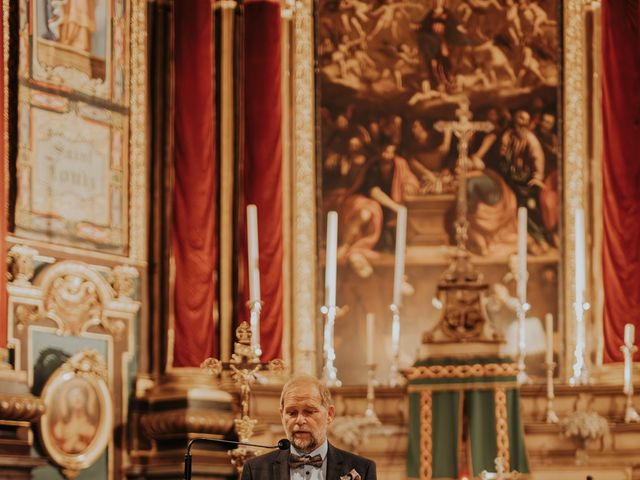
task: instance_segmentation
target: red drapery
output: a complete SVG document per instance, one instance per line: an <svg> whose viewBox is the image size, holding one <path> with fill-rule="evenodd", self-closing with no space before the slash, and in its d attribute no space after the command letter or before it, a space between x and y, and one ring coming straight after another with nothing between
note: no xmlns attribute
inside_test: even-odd
<svg viewBox="0 0 640 480"><path fill-rule="evenodd" d="M604 316L605 362L622 361L622 356L619 347L623 342L624 325L631 322L640 328L640 40L638 33L639 0L604 0L602 4L602 76L604 144L603 157L603 210L604 220L603 281L605 292Z"/></svg>
<svg viewBox="0 0 640 480"><path fill-rule="evenodd" d="M6 154L5 135L5 120L4 115L0 121L0 158L2 158L3 165L0 169L0 210L2 212L2 219L0 222L0 254L2 261L0 261L0 347L5 347L7 342L7 315L6 268L6 261L7 257L6 246L7 222L6 213L5 173L4 162L7 162ZM4 92L7 81L4 77L4 67L0 73L0 106L6 111ZM4 48L0 48L0 65L4 66L4 54ZM0 38L4 38L4 22L0 21ZM4 1L0 9L0 19L4 18Z"/></svg>
<svg viewBox="0 0 640 480"><path fill-rule="evenodd" d="M263 361L281 357L281 350L283 327L283 286L282 282L283 260L282 208L282 115L281 52L281 20L279 2L258 0L245 3L244 48L244 193L245 204L256 204L258 212L259 249L261 292L263 303L260 332ZM248 319L248 310L244 308L242 318ZM246 245L240 251L246 258ZM244 263L243 275L246 279L246 260ZM248 298L246 284L244 290L244 299Z"/></svg>
<svg viewBox="0 0 640 480"><path fill-rule="evenodd" d="M214 324L213 312L216 307L218 254L217 231L217 168L215 158L214 36L211 4L209 0L182 0L174 2L175 10L175 192L173 245L175 261L175 289L174 294L175 330L174 367L198 366L207 357L217 355L217 328Z"/></svg>

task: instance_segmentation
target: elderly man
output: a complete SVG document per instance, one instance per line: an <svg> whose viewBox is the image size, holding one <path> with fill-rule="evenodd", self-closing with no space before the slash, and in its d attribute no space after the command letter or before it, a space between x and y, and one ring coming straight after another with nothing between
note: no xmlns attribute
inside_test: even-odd
<svg viewBox="0 0 640 480"><path fill-rule="evenodd" d="M245 464L242 476L242 480L357 480L377 480L376 467L373 461L339 449L329 444L327 440L327 429L334 417L335 411L328 388L315 378L307 375L293 377L283 387L280 402L280 410L283 427L291 444L290 451L276 451L251 459Z"/></svg>

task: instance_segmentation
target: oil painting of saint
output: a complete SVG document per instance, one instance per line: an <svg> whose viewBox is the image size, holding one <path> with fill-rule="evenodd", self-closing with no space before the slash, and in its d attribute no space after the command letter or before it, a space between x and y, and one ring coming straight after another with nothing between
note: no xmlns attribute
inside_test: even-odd
<svg viewBox="0 0 640 480"><path fill-rule="evenodd" d="M100 418L100 411L96 392L93 386L85 379L78 377L58 387L60 400L55 406L48 420L50 425L55 446L64 453L72 455L79 454L87 450L96 436L98 430Z"/></svg>

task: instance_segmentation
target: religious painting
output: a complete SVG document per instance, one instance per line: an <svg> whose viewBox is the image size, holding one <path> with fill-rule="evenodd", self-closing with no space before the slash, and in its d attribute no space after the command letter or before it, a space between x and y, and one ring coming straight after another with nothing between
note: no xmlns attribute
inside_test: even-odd
<svg viewBox="0 0 640 480"><path fill-rule="evenodd" d="M513 303L515 279L511 258L517 251L517 209L524 206L527 212L529 283L533 338L541 338L543 314L558 314L558 289L561 147L558 123L561 61L560 38L560 3L556 0L435 0L396 2L385 0L317 0L316 52L320 130L317 164L323 225L328 211L339 212L338 257L338 303L345 307L336 324L336 344L364 334L364 318L370 312L389 324L398 207L408 208L406 270L403 293L401 349L407 363L414 357L422 334L439 316L440 305L434 296L439 278L458 247L456 221L460 200L466 210L463 240L473 262L491 286L490 313L513 347ZM454 123L466 107L475 121L485 122L485 128L463 141ZM347 351L342 366L353 372L355 364L363 367L352 378L365 378L364 360ZM380 337L377 351L388 350L389 337ZM319 245L324 245L324 226L318 231ZM531 350L542 354L545 345L534 345Z"/></svg>
<svg viewBox="0 0 640 480"><path fill-rule="evenodd" d="M106 381L104 360L96 350L83 350L69 359L52 374L45 384L41 395L47 409L40 422L40 435L41 443L47 454L61 469L77 473L91 465L101 456L108 446L113 426L113 401Z"/></svg>
<svg viewBox="0 0 640 480"><path fill-rule="evenodd" d="M112 77L112 45L111 0L36 0L31 2L33 25L32 51L31 66L34 79L79 90L89 95L110 98ZM123 56L121 47L116 53Z"/></svg>
<svg viewBox="0 0 640 480"><path fill-rule="evenodd" d="M29 237L50 241L55 239L66 244L120 254L126 253L127 239L126 218L128 172L123 157L127 154L126 133L128 125L127 116L55 95L31 90L21 94L22 125L29 130L21 132L17 173L16 232Z"/></svg>

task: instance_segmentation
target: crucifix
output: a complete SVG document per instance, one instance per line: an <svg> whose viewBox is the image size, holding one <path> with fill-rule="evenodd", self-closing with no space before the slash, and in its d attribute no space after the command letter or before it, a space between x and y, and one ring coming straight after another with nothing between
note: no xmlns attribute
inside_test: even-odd
<svg viewBox="0 0 640 480"><path fill-rule="evenodd" d="M458 156L456 168L457 191L455 229L456 235L456 249L451 262L437 288L438 296L444 298L440 322L434 329L424 335L427 342L470 340L472 339L496 341L499 337L496 331L491 333L484 331L487 317L482 304L482 296L488 287L470 262L470 255L467 248L468 230L467 170L471 162L469 158L469 142L476 132L491 132L495 126L490 122L472 121L472 113L469 108L469 99L465 98L456 111L456 121L440 121L435 124L435 129L442 132L449 130L458 138Z"/></svg>
<svg viewBox="0 0 640 480"><path fill-rule="evenodd" d="M257 381L259 371L266 370L276 373L284 371L284 362L280 359L276 359L269 362L261 362L253 345L251 328L245 320L236 328L236 336L237 340L234 344L234 351L229 362L223 362L215 358L208 358L201 364L201 368L218 378L225 372L230 374L231 378L239 388L241 408L240 417L234 420L236 430L240 442L248 443L253 433L257 420L250 417L250 395L252 385ZM245 462L255 454L243 446L239 447L229 452L232 463L240 473Z"/></svg>

